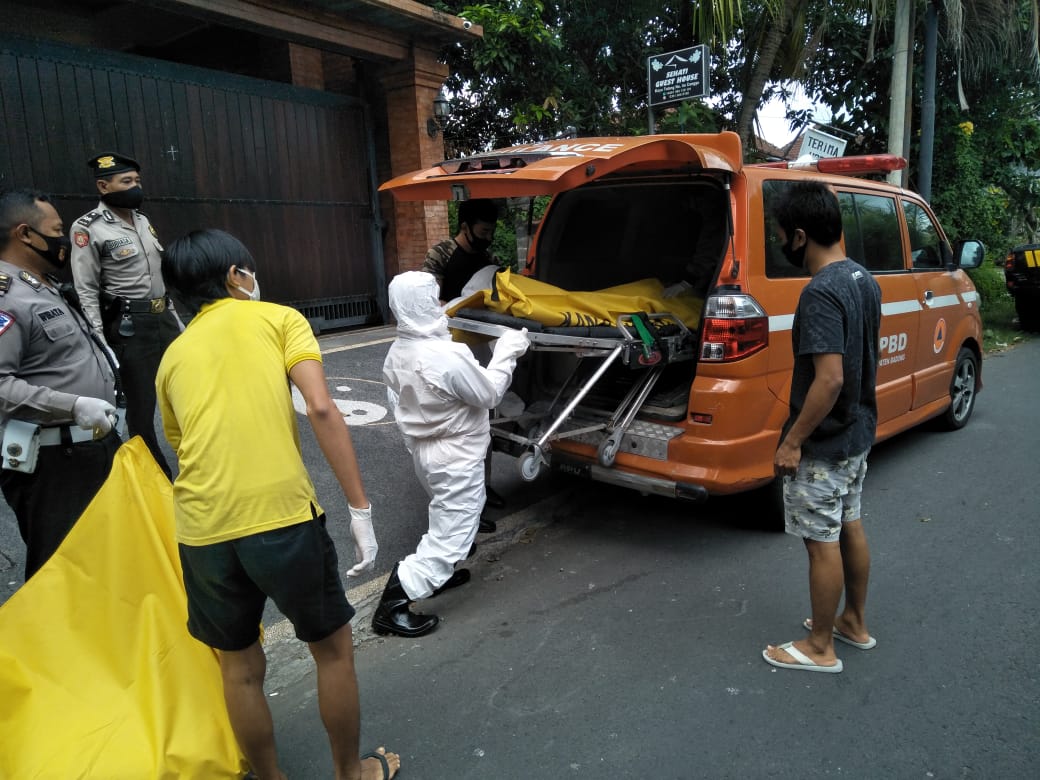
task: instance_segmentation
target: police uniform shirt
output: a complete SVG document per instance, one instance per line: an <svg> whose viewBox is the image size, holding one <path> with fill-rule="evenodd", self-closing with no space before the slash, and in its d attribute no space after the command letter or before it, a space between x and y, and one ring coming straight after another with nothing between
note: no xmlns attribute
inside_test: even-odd
<svg viewBox="0 0 1040 780"><path fill-rule="evenodd" d="M99 344L91 337L86 323L51 285L32 274L4 261L0 261L0 422L12 418L49 425L72 423L72 406L78 396L89 396L115 403L115 379L113 370Z"/></svg>
<svg viewBox="0 0 1040 780"><path fill-rule="evenodd" d="M100 297L103 292L134 300L156 299L166 295L161 273L161 246L154 229L145 215L138 211L133 210L133 225L128 224L108 209L102 201L98 207L75 221L69 234L72 244L71 265L75 286L85 313L96 331L102 332L102 323Z"/></svg>

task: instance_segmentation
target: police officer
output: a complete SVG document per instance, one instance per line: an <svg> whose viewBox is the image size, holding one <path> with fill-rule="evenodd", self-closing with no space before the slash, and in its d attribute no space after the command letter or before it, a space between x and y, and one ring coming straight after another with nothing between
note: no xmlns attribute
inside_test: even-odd
<svg viewBox="0 0 1040 780"><path fill-rule="evenodd" d="M91 158L87 163L93 172L101 200L97 207L77 220L71 229L72 251L71 266L76 289L87 317L97 333L102 334L118 359L122 393L126 396L128 434L142 437L159 465L169 478L171 471L159 444L154 425L156 398L154 382L160 360L167 346L180 332L180 324L173 311L161 275L161 246L154 228L144 214L137 210L143 199L139 163L131 158L108 151Z"/></svg>
<svg viewBox="0 0 1040 780"><path fill-rule="evenodd" d="M113 360L71 297L66 300L52 275L68 263L70 245L60 217L47 196L29 189L0 193L0 424L4 426L0 488L15 514L27 550L25 572L26 580L52 555L107 477L120 440L113 428L115 409L115 370ZM39 445L34 458L34 438Z"/></svg>

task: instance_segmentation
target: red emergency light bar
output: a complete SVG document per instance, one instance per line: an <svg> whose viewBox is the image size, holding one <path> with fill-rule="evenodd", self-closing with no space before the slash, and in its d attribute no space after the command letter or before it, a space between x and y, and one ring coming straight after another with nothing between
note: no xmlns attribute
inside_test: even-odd
<svg viewBox="0 0 1040 780"><path fill-rule="evenodd" d="M818 160L806 161L782 161L759 164L754 167L774 168L792 170L812 170L824 173L849 174L881 174L904 169L908 166L906 159L894 154L875 154L841 157L823 158Z"/></svg>

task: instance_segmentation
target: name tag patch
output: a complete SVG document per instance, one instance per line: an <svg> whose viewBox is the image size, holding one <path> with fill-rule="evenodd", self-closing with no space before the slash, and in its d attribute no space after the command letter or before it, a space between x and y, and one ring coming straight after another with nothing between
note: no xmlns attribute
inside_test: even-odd
<svg viewBox="0 0 1040 780"><path fill-rule="evenodd" d="M124 236L119 238L106 240L104 243L105 252L112 253L116 248L132 244L132 239L128 236Z"/></svg>
<svg viewBox="0 0 1040 780"><path fill-rule="evenodd" d="M37 316L41 323L45 323L60 317L65 316L65 311L59 307L55 307L38 313Z"/></svg>

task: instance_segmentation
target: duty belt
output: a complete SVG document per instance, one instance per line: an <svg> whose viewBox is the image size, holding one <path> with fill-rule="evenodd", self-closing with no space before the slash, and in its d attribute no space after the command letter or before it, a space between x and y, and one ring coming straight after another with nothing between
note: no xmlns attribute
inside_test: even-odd
<svg viewBox="0 0 1040 780"><path fill-rule="evenodd" d="M78 443L95 440L93 430L89 429L83 429L76 425L63 425L45 428L41 427L39 433L39 440L40 446L47 446L63 444L63 434L68 436L67 441L71 440L71 443Z"/></svg>
<svg viewBox="0 0 1040 780"><path fill-rule="evenodd" d="M165 312L168 304L168 297L165 295L159 298L138 300L124 299L125 311L136 314L146 313L159 314Z"/></svg>

